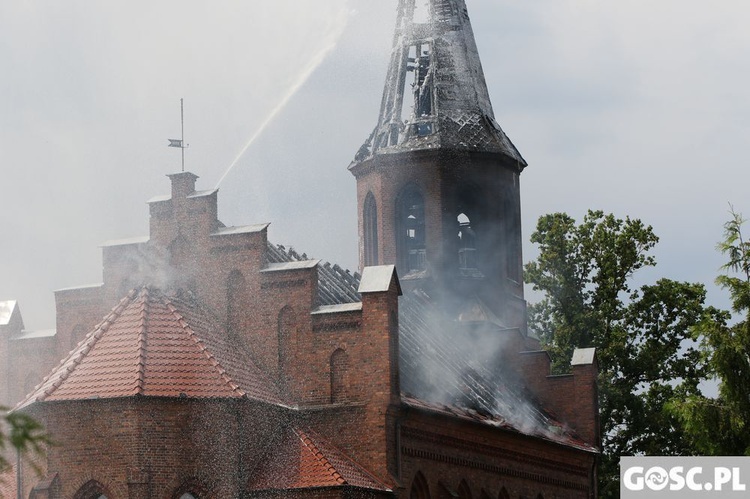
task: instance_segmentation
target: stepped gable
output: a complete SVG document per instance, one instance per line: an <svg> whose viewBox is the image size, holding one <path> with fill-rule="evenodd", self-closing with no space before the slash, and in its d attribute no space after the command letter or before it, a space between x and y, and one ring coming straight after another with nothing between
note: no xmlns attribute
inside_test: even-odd
<svg viewBox="0 0 750 499"><path fill-rule="evenodd" d="M256 367L244 350L228 338L223 330L216 327L217 321L192 298L183 296L169 296L157 290L144 287L130 292L78 346L16 408L22 408L35 402L129 397L136 396L204 398L250 398L268 403L281 404L281 400L273 383Z"/></svg>
<svg viewBox="0 0 750 499"><path fill-rule="evenodd" d="M361 295L357 292L361 277L359 273L353 273L338 266L326 262L318 265L318 289L319 305L334 305L361 302ZM306 254L300 255L290 247L288 249L281 245L275 245L268 243L268 263L282 263L309 260Z"/></svg>
<svg viewBox="0 0 750 499"><path fill-rule="evenodd" d="M347 486L385 491L390 489L381 483L364 469L319 435L310 430L303 430L291 427L286 429L281 441L261 464L248 488L256 491L265 490L296 489Z"/></svg>
<svg viewBox="0 0 750 499"><path fill-rule="evenodd" d="M593 452L596 451L539 404L530 393L515 384L503 373L492 372L488 366L477 361L471 354L471 349L460 349L459 344L464 341L461 332L456 333L457 324L447 319L424 292L416 290L402 296L399 302L399 363L403 401L408 406L469 419Z"/></svg>

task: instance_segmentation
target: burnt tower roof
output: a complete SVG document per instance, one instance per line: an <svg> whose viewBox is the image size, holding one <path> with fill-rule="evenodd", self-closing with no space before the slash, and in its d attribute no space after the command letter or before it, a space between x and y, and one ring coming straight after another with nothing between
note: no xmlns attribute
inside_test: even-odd
<svg viewBox="0 0 750 499"><path fill-rule="evenodd" d="M499 153L505 156L521 169L526 166L526 162L501 128L495 119L465 0L400 0L393 47L377 126L355 157L355 164L379 154L432 149L453 149Z"/></svg>

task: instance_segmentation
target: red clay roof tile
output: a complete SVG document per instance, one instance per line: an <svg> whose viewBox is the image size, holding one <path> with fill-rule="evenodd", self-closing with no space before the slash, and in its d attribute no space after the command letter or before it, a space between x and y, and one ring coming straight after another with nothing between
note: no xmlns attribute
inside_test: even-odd
<svg viewBox="0 0 750 499"><path fill-rule="evenodd" d="M388 490L387 486L376 479L363 468L320 436L309 430L304 431L296 428L288 428L279 444L275 446L271 454L262 463L248 487L249 490L269 490L351 486L379 490Z"/></svg>
<svg viewBox="0 0 750 499"><path fill-rule="evenodd" d="M234 398L247 397L275 404L282 403L275 386L254 364L241 347L232 343L224 330L216 327L218 321L210 319L200 305L188 298L170 297L156 290L143 289L129 293L112 311L40 385L16 407L20 408L37 401L78 400L92 398L112 398L136 396L215 398Z"/></svg>

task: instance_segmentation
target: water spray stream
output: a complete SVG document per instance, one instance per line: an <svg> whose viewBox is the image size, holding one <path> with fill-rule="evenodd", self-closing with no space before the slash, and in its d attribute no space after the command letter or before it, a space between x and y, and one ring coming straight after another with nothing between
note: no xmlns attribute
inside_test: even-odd
<svg viewBox="0 0 750 499"><path fill-rule="evenodd" d="M309 63L305 66L287 92L275 107L271 111L255 132L250 138L230 165L217 183L216 188L218 188L249 148L256 141L275 118L286 106L291 99L300 89L306 82L316 69L320 66L327 56L336 46L344 30L348 21L348 15L342 11L342 14L336 19L335 24L326 38L324 46L310 59Z"/></svg>

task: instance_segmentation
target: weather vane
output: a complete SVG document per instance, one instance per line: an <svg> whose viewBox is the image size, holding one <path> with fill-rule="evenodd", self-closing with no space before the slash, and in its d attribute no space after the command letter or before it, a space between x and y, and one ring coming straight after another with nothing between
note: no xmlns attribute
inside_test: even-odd
<svg viewBox="0 0 750 499"><path fill-rule="evenodd" d="M168 139L169 143L168 147L175 147L181 149L182 157L182 172L186 171L185 170L185 150L188 146L184 141L184 111L183 98L180 99L181 115L181 139Z"/></svg>

